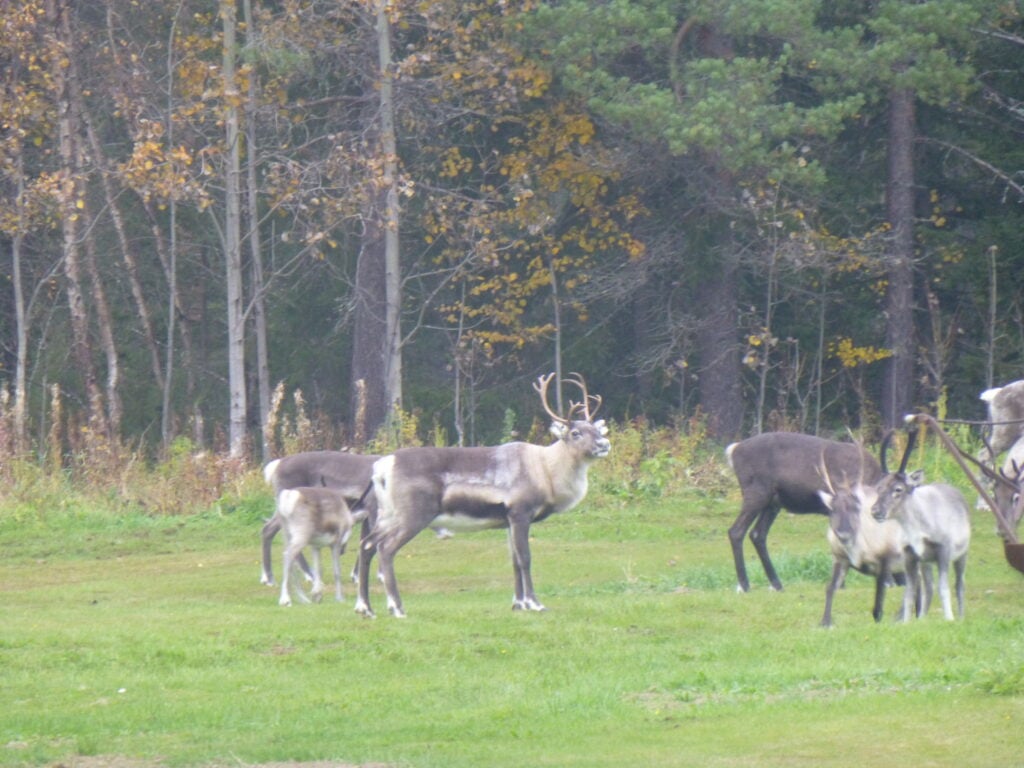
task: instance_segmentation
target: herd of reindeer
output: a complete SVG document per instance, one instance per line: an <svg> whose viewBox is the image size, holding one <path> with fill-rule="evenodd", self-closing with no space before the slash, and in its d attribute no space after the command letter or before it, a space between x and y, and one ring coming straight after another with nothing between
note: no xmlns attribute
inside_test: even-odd
<svg viewBox="0 0 1024 768"><path fill-rule="evenodd" d="M262 528L262 584L274 585L270 546L276 533L285 532L280 605L291 605L293 571L301 569L312 584L310 598L322 600L321 547L330 549L337 601L342 599L340 559L357 523L361 526L353 579L357 584L356 613L373 618L369 597L371 561L378 556L378 577L383 583L390 614L405 617L393 568L396 551L425 529L461 531L507 528L514 574L513 610L543 611L531 579L529 525L574 507L587 494L589 465L611 451L604 420L594 419L602 398L589 394L584 379L575 373L561 381L579 389L581 397L560 414L550 407L547 394L555 374L546 374L534 383L555 440L545 447L519 441L485 447L412 447L383 456L336 451L303 452L269 462L263 472L276 497L275 515ZM878 461L860 445L791 432L768 432L729 445L724 453L742 492L742 507L728 533L740 592L750 590L742 549L748 533L773 590L783 589L766 547L767 534L779 512L827 514L833 571L826 588L823 627L832 625L832 599L850 568L875 577L874 620L881 621L886 588L894 584L903 586L902 620L926 614L933 594L932 563L938 572L938 590L945 619L954 619L949 571L954 570L958 616L964 615L964 576L971 531L968 503L961 491L946 482L925 482L922 470L906 471L918 431L911 427L898 468L890 472L886 459L893 432L883 438ZM1024 483L1024 379L983 393L990 431L976 460L994 495L980 494L991 503L1005 539L1014 541L1022 510L1021 488ZM302 554L310 547L312 568Z"/></svg>

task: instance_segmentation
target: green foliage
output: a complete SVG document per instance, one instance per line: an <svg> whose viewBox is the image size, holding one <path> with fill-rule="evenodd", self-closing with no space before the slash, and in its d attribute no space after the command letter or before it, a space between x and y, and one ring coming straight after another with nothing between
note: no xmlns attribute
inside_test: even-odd
<svg viewBox="0 0 1024 768"><path fill-rule="evenodd" d="M607 458L603 459L595 471L601 491L625 499L654 498L698 489L701 493L722 493L729 480L723 471L719 446L708 439L701 421L693 420L684 427L653 427L642 418L621 424L614 422L609 425L613 449Z"/></svg>

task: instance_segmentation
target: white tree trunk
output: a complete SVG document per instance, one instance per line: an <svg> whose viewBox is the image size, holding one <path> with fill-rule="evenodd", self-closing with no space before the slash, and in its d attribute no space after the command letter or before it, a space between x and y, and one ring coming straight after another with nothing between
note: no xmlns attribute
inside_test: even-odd
<svg viewBox="0 0 1024 768"><path fill-rule="evenodd" d="M386 337L384 368L384 381L388 404L392 411L402 405L401 366L401 284L399 226L400 221L397 154L394 117L392 58L390 42L390 28L386 0L377 0L377 31L380 84L381 143L384 156L384 182L386 189L385 229Z"/></svg>
<svg viewBox="0 0 1024 768"><path fill-rule="evenodd" d="M243 282L241 256L240 161L238 101L239 93L235 78L236 12L234 0L222 0L221 11L224 32L223 49L223 73L227 165L225 183L225 219L224 240L226 264L229 398L229 448L232 458L244 455L246 442L246 413L247 409L245 379Z"/></svg>

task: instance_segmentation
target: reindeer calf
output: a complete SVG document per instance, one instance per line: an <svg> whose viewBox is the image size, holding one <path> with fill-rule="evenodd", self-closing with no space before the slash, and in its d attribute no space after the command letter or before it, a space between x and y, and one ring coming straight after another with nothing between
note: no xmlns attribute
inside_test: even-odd
<svg viewBox="0 0 1024 768"><path fill-rule="evenodd" d="M365 518L366 510L351 513L343 491L322 487L301 487L282 490L277 497L276 514L279 518L286 537L283 559L283 575L279 605L291 606L289 584L293 563L304 547L311 546L313 554L313 577L312 598L317 602L321 601L324 586L321 575L320 547L330 547L335 583L336 601L342 601L340 559L355 524Z"/></svg>

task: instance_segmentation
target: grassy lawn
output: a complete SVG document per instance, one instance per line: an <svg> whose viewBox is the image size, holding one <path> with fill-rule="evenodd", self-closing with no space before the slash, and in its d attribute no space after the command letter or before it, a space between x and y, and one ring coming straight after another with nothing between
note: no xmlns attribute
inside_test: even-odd
<svg viewBox="0 0 1024 768"><path fill-rule="evenodd" d="M277 606L277 590L258 585L259 517L270 512L270 497L191 517L116 516L101 509L0 512L0 692L0 765L71 764L88 756L120 756L169 765L232 765L292 761L327 761L447 768L490 766L889 766L906 760L918 766L1024 766L1024 578L1006 564L989 514L975 513L965 622L945 623L936 604L927 619L906 625L871 621L872 582L855 574L836 598L833 630L818 628L829 565L822 517L780 516L769 542L786 590L771 593L752 551L747 553L754 589L737 595L726 531L737 509L738 493L722 496L693 494L632 499L594 492L578 509L534 528L534 577L546 614L511 612L511 567L503 533L466 534L442 541L425 532L399 554L396 568L409 619L388 618L379 584L371 591L380 619L365 620L352 613L353 586L346 584L346 604ZM900 599L894 590L887 605L892 615Z"/></svg>

